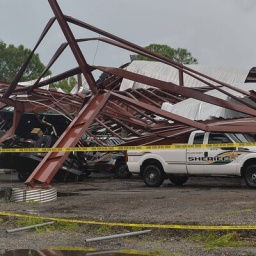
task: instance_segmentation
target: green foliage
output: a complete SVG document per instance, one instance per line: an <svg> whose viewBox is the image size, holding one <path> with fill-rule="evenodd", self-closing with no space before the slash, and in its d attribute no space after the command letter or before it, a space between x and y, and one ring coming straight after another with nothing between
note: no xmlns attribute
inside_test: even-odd
<svg viewBox="0 0 256 256"><path fill-rule="evenodd" d="M59 222L55 222L53 225L53 227L55 230L70 231L74 231L80 229L80 227L77 223L69 222L65 222L57 221Z"/></svg>
<svg viewBox="0 0 256 256"><path fill-rule="evenodd" d="M2 223L4 221L1 217L0 219L0 223Z"/></svg>
<svg viewBox="0 0 256 256"><path fill-rule="evenodd" d="M208 249L215 249L221 247L233 247L252 246L253 244L253 242L242 240L239 235L235 232L230 232L226 234L222 235L218 235L218 234L214 232L210 232L210 233L206 235L200 234L195 235L190 237L191 240L201 242L205 242L206 244L205 248L206 247Z"/></svg>
<svg viewBox="0 0 256 256"><path fill-rule="evenodd" d="M147 49L151 51L159 54L167 58L179 63L184 64L198 64L197 59L196 59L193 57L192 56L190 52L189 52L185 49L181 48L175 49L167 45L155 44L149 44L151 45L144 47ZM145 56L141 55L137 55L136 58L136 60L143 60L150 61L154 61L154 60Z"/></svg>
<svg viewBox="0 0 256 256"><path fill-rule="evenodd" d="M193 58L190 52L189 52L185 49L181 48L177 48L174 52L173 60L176 62L183 64L198 64L197 59Z"/></svg>
<svg viewBox="0 0 256 256"><path fill-rule="evenodd" d="M72 89L77 83L77 81L75 77L70 77L70 78L62 80L56 83L54 83L49 87L54 88L60 88L65 92L70 92Z"/></svg>
<svg viewBox="0 0 256 256"><path fill-rule="evenodd" d="M5 81L10 83L14 78L27 58L31 52L31 50L27 49L22 45L20 45L17 47L11 44L7 46L4 42L0 40L0 81ZM39 77L45 68L44 64L41 62L38 54L34 54L28 65L20 81L27 81L35 79ZM47 75L51 75L51 71L47 71Z"/></svg>

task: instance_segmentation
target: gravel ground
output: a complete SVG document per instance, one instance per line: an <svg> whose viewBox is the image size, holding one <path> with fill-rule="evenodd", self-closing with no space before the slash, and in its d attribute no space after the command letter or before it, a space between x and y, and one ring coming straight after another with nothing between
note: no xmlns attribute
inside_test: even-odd
<svg viewBox="0 0 256 256"><path fill-rule="evenodd" d="M110 174L94 174L83 182L59 183L53 183L52 186L57 187L58 197L56 201L44 203L22 203L6 202L2 194L0 201L1 220L0 241L1 256L6 254L8 250L25 249L41 250L47 248L81 248L85 250L92 248L100 251L105 250L116 250L122 252L132 250L142 253L149 252L153 255L189 255L193 256L204 255L243 255L247 256L256 255L256 232L252 230L243 230L236 233L240 236L239 240L248 240L254 243L250 246L242 247L222 247L215 249L207 249L206 242L195 242L191 238L199 234L205 236L215 232L220 236L234 231L195 230L174 228L162 228L158 226L145 226L141 224L176 225L255 225L256 208L255 191L246 187L241 179L235 178L192 178L182 187L173 186L167 181L159 188L147 188L141 179L136 177L126 180L118 180ZM23 231L12 233L5 232L18 226L12 214L15 213L45 217L46 222L51 218L67 219L73 221L96 221L92 224L80 224L79 230L59 230L39 232L33 231ZM87 243L85 239L129 232L147 229L152 230L146 234ZM3 191L6 187L17 188L24 188L24 184L17 180L16 174L0 174L0 187ZM108 226L108 223L131 223L136 224L140 227L132 227L125 224L121 226ZM97 225L99 221L107 224Z"/></svg>

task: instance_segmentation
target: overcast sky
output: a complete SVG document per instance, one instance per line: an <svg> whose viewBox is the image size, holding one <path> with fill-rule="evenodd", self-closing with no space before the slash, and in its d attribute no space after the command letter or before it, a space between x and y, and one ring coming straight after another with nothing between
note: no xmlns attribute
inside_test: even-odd
<svg viewBox="0 0 256 256"><path fill-rule="evenodd" d="M57 0L63 13L83 21L141 46L146 46L152 43L166 44L174 48L185 48L197 59L199 64L210 66L231 67L251 67L256 66L256 35L255 31L256 21L256 0L128 0ZM27 48L32 49L50 18L54 16L48 0L1 0L1 9L0 22L1 26L0 37L6 44L23 45ZM94 43L79 44L84 54L86 61L90 64L120 67L124 63L129 62L131 53L103 43ZM58 47L65 40L57 21L37 50L42 61L46 65ZM53 74L57 74L78 65L70 52L70 50L66 50L65 52L52 68ZM87 30L72 26L71 28L77 38L93 37L97 35Z"/></svg>

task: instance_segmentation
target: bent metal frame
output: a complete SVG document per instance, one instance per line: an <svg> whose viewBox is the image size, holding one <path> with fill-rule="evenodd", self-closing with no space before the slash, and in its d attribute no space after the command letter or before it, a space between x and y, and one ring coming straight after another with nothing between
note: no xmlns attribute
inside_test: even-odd
<svg viewBox="0 0 256 256"><path fill-rule="evenodd" d="M255 90L248 92L212 78L137 45L72 17L63 14L56 0L48 0L55 17L50 19L40 36L34 48L10 84L0 82L1 93L0 102L1 109L7 106L14 107L13 125L0 140L1 141L14 134L20 119L23 113L31 112L38 113L51 108L68 117L72 121L53 146L57 148L77 147L84 132L97 139L95 131L104 128L110 136L115 136L125 141L124 145L151 145L170 144L178 142L178 137L197 129L207 131L256 133L256 111L253 105L225 91L225 88L229 88L240 93L256 102ZM118 67L97 66L88 64L78 44L96 40L139 54L149 57L154 60L171 66L177 69L179 74L179 84L167 82L130 72L125 69L128 64ZM249 117L232 120L218 120L196 121L162 110L161 106L163 102L176 103L187 98L192 98L238 112L245 113ZM26 87L18 85L21 78L34 53L45 37L52 26L57 20L66 40L57 50L42 73L33 85ZM56 173L67 157L70 152L48 152L41 162L26 181L25 184L33 188L39 184L47 187ZM44 90L39 87L67 78L78 75L78 82L81 87L81 77L84 77L90 89L88 93L78 93L74 95ZM70 48L79 66L43 81L42 78L68 46ZM69 25L70 23L101 35L99 38L75 38ZM124 78L151 86L147 89L128 89L124 91L119 90L121 82ZM185 74L205 84L204 90L188 88L183 80ZM210 89L216 89L234 99L237 103L231 102L212 96L203 93ZM106 74L104 79L95 80L92 74L96 69Z"/></svg>

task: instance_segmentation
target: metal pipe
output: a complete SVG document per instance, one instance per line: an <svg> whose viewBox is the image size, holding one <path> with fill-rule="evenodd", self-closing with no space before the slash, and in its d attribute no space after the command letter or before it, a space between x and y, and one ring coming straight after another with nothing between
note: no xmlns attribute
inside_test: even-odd
<svg viewBox="0 0 256 256"><path fill-rule="evenodd" d="M55 221L50 221L52 222L49 222L38 224L33 225L24 227L18 228L7 230L5 231L8 233L12 233L21 231L29 229L43 226L53 224L54 222Z"/></svg>
<svg viewBox="0 0 256 256"><path fill-rule="evenodd" d="M125 233L120 234L112 235L101 237L87 239L84 241L88 242L91 242L104 240L117 238L129 236L138 235L144 234L149 232L152 230L143 230L145 231L140 231Z"/></svg>

